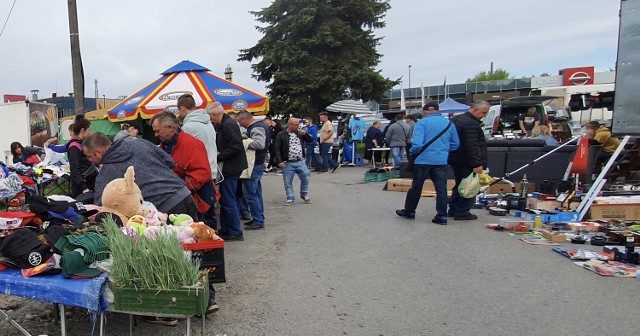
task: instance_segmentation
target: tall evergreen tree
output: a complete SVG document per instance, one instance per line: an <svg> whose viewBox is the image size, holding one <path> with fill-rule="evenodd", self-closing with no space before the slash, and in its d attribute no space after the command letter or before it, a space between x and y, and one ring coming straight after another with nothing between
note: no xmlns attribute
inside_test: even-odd
<svg viewBox="0 0 640 336"><path fill-rule="evenodd" d="M378 65L381 55L375 50L382 40L373 34L373 29L385 27L385 23L382 19L390 6L387 0L274 0L270 6L259 11L251 12L264 27L255 27L264 35L255 46L240 51L239 61L259 61L251 65L254 72L253 77L260 81L270 82L267 87L272 109L278 113L302 115L312 115L320 111L333 102L344 99L345 94L354 99L373 100L381 101L385 93L396 83L384 77L374 68Z"/></svg>

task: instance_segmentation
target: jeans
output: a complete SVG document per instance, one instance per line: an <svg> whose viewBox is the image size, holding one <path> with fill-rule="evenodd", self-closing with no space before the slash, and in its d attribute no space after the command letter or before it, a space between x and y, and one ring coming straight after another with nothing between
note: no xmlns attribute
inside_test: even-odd
<svg viewBox="0 0 640 336"><path fill-rule="evenodd" d="M300 179L300 195L302 199L307 198L308 194L308 188L310 177L310 172L306 165L304 161L298 161L296 162L286 162L282 172L286 196L288 200L295 201L295 196L294 192L293 183L294 175L297 174Z"/></svg>
<svg viewBox="0 0 640 336"><path fill-rule="evenodd" d="M237 186L236 195L238 211L241 216L241 218L245 218L250 217L250 213L249 206L245 197L246 193L244 186L244 183L245 179L240 179L240 180Z"/></svg>
<svg viewBox="0 0 640 336"><path fill-rule="evenodd" d="M390 147L391 151L391 155L393 155L393 166L397 168L401 167L400 166L400 162L402 162L402 158L404 155L404 147L402 146L392 146L394 147Z"/></svg>
<svg viewBox="0 0 640 336"><path fill-rule="evenodd" d="M240 218L237 206L236 191L240 173L232 175L226 175L223 181L219 184L221 197L220 200L220 233L225 235L236 236L242 235L242 231L240 225Z"/></svg>
<svg viewBox="0 0 640 336"><path fill-rule="evenodd" d="M467 166L452 165L455 177L455 186L453 187L451 200L449 204L449 212L457 216L464 216L468 214L475 203L475 198L465 198L461 196L458 192L458 187L462 179L468 176L472 173L473 169Z"/></svg>
<svg viewBox="0 0 640 336"><path fill-rule="evenodd" d="M331 169L335 169L339 165L332 158L332 153L330 152L332 149L332 143L321 143L320 146L320 152L322 159L322 171L327 172L329 171L329 167L331 167Z"/></svg>
<svg viewBox="0 0 640 336"><path fill-rule="evenodd" d="M245 199L252 217L255 224L264 225L265 220L264 213L264 207L262 193L261 179L265 169L263 163L254 165L250 179L246 179L242 180L243 190L243 198Z"/></svg>
<svg viewBox="0 0 640 336"><path fill-rule="evenodd" d="M318 154L314 152L315 148L319 145L315 144L310 145L306 145L305 151L306 159L305 157L306 165L310 170L312 159L313 161L314 169L318 171L320 171L322 167L321 168L320 158Z"/></svg>
<svg viewBox="0 0 640 336"><path fill-rule="evenodd" d="M415 211L420 200L424 182L427 178L431 179L434 185L436 193L436 216L441 217L446 217L447 211L448 196L447 195L447 165L438 165L414 164L412 171L412 185L406 196L404 209L408 212L412 212Z"/></svg>

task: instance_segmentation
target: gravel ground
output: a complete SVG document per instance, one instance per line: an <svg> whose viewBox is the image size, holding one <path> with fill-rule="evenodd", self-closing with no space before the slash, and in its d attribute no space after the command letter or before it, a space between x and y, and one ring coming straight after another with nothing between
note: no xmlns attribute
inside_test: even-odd
<svg viewBox="0 0 640 336"><path fill-rule="evenodd" d="M636 306L640 280L602 277L575 266L546 247L527 245L502 233L487 230L483 225L500 219L478 210L479 220L469 222L451 221L447 227L429 223L434 211L434 198L422 198L415 221L398 218L393 211L404 203L404 193L382 191L383 183L362 183L365 168L345 168L334 174L312 175L310 194L314 204L301 204L285 207L282 177L271 173L262 178L268 227L264 230L245 232L245 242L228 242L225 249L227 283L216 285L221 311L206 318L206 335L517 335L636 335L638 326L629 309ZM37 306L20 320L32 334L59 335L59 329L53 322L51 303ZM90 317L82 309L71 309L67 329L69 335L90 335L92 326ZM177 327L158 326L139 321L134 331L134 335L184 335L185 321ZM128 317L120 314L107 314L107 335L127 335ZM24 299L1 296L0 309L15 309ZM0 335L20 335L15 329L5 325L0 328Z"/></svg>

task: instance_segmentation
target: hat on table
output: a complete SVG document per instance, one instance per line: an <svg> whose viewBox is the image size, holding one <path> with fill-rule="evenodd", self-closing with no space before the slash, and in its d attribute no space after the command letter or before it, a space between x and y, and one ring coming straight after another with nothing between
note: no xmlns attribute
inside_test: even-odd
<svg viewBox="0 0 640 336"><path fill-rule="evenodd" d="M89 268L85 262L83 256L79 252L75 251L70 251L72 252L67 252L62 255L61 262L62 270L64 278L70 278L74 276L87 277L93 277L98 276L101 272L100 270L93 268Z"/></svg>

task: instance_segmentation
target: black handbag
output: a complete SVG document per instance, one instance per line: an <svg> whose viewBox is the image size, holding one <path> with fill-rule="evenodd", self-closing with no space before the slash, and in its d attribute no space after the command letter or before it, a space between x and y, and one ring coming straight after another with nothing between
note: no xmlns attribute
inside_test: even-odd
<svg viewBox="0 0 640 336"><path fill-rule="evenodd" d="M434 142L442 136L451 126L451 121L449 121L448 125L437 135L424 145L416 155L408 155L408 158L407 171L412 171L413 166L417 157L421 155L426 148L427 148Z"/></svg>

